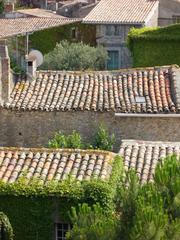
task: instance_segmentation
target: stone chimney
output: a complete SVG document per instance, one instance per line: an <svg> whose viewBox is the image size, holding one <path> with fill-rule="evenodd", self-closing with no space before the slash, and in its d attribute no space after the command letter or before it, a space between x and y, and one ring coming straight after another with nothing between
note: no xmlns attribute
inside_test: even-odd
<svg viewBox="0 0 180 240"><path fill-rule="evenodd" d="M14 3L10 3L10 1L8 4L8 2L4 4L4 12L7 13L12 13L14 10Z"/></svg>
<svg viewBox="0 0 180 240"><path fill-rule="evenodd" d="M28 77L33 78L37 77L36 76L37 65L37 61L35 57L34 56L30 56L27 61L27 71Z"/></svg>
<svg viewBox="0 0 180 240"><path fill-rule="evenodd" d="M8 101L12 90L14 85L13 81L13 77L10 68L10 60L8 52L8 48L5 40L1 40L0 43L0 102L6 102Z"/></svg>

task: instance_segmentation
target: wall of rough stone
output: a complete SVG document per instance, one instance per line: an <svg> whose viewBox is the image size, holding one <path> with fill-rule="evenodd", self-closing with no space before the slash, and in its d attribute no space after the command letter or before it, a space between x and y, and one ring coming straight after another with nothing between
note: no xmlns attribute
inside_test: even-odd
<svg viewBox="0 0 180 240"><path fill-rule="evenodd" d="M17 112L4 109L0 109L0 146L12 146L35 147L46 146L49 139L53 136L55 132L60 130L65 133L69 133L74 129L78 131L82 134L83 139L87 142L91 141L100 123L102 123L107 126L111 133L115 134L117 140L115 150L118 150L121 139L134 139L164 141L180 141L180 118L154 118L146 117L148 118L134 117L116 117L113 112L102 113L85 111L86 112L27 112L29 111L21 112Z"/></svg>
<svg viewBox="0 0 180 240"><path fill-rule="evenodd" d="M146 23L145 25L147 26L154 27L158 26L158 20L159 12L159 8L158 6L155 10L154 8L154 11L147 22Z"/></svg>
<svg viewBox="0 0 180 240"><path fill-rule="evenodd" d="M173 23L172 17L175 16L180 16L180 0L159 0L159 25L162 26L168 25Z"/></svg>

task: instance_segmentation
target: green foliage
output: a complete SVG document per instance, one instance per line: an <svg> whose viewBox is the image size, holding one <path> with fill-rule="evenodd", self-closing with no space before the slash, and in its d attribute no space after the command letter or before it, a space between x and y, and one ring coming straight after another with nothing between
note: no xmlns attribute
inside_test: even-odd
<svg viewBox="0 0 180 240"><path fill-rule="evenodd" d="M111 214L111 216L107 215L100 206L99 204L94 205L91 207L86 204L81 204L83 205L79 205L77 209L73 207L71 210L70 214L70 218L73 225L73 229L67 234L67 239L72 240L81 240L79 239L86 240L100 240L98 239L105 240L116 240L117 238L117 218L115 218L115 216Z"/></svg>
<svg viewBox="0 0 180 240"><path fill-rule="evenodd" d="M163 160L158 164L156 168L154 177L155 185L157 186L158 190L164 198L164 204L165 206L171 214L178 215L179 215L180 218L180 169L180 161L178 161L176 156L174 155L166 158L165 161Z"/></svg>
<svg viewBox="0 0 180 240"><path fill-rule="evenodd" d="M17 74L25 74L25 72L20 65L18 65L13 57L11 57L11 58L10 62L11 60L10 66L11 64L11 69Z"/></svg>
<svg viewBox="0 0 180 240"><path fill-rule="evenodd" d="M118 155L113 162L111 175L109 181L97 179L98 180L84 181L80 182L70 177L65 180L59 182L53 181L48 182L44 185L40 179L31 178L29 182L26 178L26 172L17 182L11 183L5 183L0 180L0 211L6 213L12 225L17 240L47 240L51 239L53 235L54 227L52 216L58 209L59 217L63 221L69 221L68 211L73 207L77 207L79 204L86 203L90 206L97 203L103 208L106 213L111 212L114 207L115 190L120 175L122 171L122 163L121 159Z"/></svg>
<svg viewBox="0 0 180 240"><path fill-rule="evenodd" d="M53 204L53 200L49 198L30 197L28 198L24 196L14 196L0 196L0 210L4 212L8 217L10 221L13 228L15 239L20 240L34 240L32 239L41 240L47 240L51 239L53 232L53 227L52 214L54 210Z"/></svg>
<svg viewBox="0 0 180 240"><path fill-rule="evenodd" d="M180 238L180 217L178 218L177 218L171 222L168 226L166 231L167 239L168 240L179 240Z"/></svg>
<svg viewBox="0 0 180 240"><path fill-rule="evenodd" d="M63 134L60 132L56 133L53 139L49 141L48 146L52 148L68 148L81 149L83 146L81 137L79 133L78 133L74 130L71 134L67 136Z"/></svg>
<svg viewBox="0 0 180 240"><path fill-rule="evenodd" d="M92 69L97 70L104 69L105 65L105 63L108 57L107 52L103 47L91 47L88 45L82 43L68 43L70 42L64 40L57 44L53 51L45 55L44 62L42 66L41 67L42 69L63 70L81 70Z"/></svg>
<svg viewBox="0 0 180 240"><path fill-rule="evenodd" d="M0 212L0 238L1 236L3 240L13 240L13 236L14 236L12 227L7 216L2 212ZM1 235L2 233L2 237Z"/></svg>
<svg viewBox="0 0 180 240"><path fill-rule="evenodd" d="M127 43L133 57L133 63L134 67L157 66L173 64L180 64L180 24L176 24L171 26L163 27L151 28L147 27L139 29L132 28L128 35ZM176 51L173 50L176 49Z"/></svg>
<svg viewBox="0 0 180 240"><path fill-rule="evenodd" d="M121 224L120 235L121 239L134 240L171 240L180 238L179 226L180 214L179 216L180 198L180 164L179 159L175 156L171 156L160 162L156 168L154 178L154 183L148 183L142 186L140 184L136 176L134 171L127 172L121 182L119 188L118 210L121 214L120 220Z"/></svg>
<svg viewBox="0 0 180 240"><path fill-rule="evenodd" d="M4 0L0 0L0 13L1 15L4 11Z"/></svg>
<svg viewBox="0 0 180 240"><path fill-rule="evenodd" d="M30 37L30 47L36 49L40 50L43 54L46 54L53 50L56 46L56 44L63 40L67 40L70 42L77 42L82 41L87 44L94 45L95 45L96 41L95 36L95 26L78 23L74 23L76 24L70 24L62 26L44 30L42 30L38 32L33 33ZM74 28L78 31L78 35L76 39L72 39L72 28Z"/></svg>
<svg viewBox="0 0 180 240"><path fill-rule="evenodd" d="M122 213L121 214L122 227L121 229L122 235L127 234L126 232L128 232L128 228L131 228L133 223L133 216L135 215L136 209L136 202L140 187L139 181L135 171L131 170L127 172L126 173L122 178L119 184L117 198L117 210Z"/></svg>
<svg viewBox="0 0 180 240"><path fill-rule="evenodd" d="M164 239L166 227L168 223L168 217L163 208L163 201L162 197L153 184L148 184L144 186L143 186L139 193L138 197L136 199L136 210L135 215L133 221L133 225L131 229L130 235L130 239L135 240L133 239L146 240L144 239L151 240L157 240Z"/></svg>
<svg viewBox="0 0 180 240"><path fill-rule="evenodd" d="M102 125L101 124L95 137L95 139L94 148L98 148L104 150L111 151L113 150L113 146L115 142L115 138L114 134L110 135L109 134L107 129Z"/></svg>
<svg viewBox="0 0 180 240"><path fill-rule="evenodd" d="M115 138L114 134L110 135L109 135L108 131L105 127L101 125L98 129L98 130L95 136L95 140L93 144L86 144L83 142L81 137L79 133L74 130L71 134L67 135L65 135L62 133L61 132L55 133L55 136L48 142L48 146L51 148L63 148L86 149L99 149L108 151L112 151L115 142Z"/></svg>

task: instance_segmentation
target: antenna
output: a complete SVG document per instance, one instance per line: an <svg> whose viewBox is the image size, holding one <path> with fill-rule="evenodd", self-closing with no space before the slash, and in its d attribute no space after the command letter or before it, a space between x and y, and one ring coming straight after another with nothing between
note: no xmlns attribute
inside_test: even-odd
<svg viewBox="0 0 180 240"><path fill-rule="evenodd" d="M43 62L43 56L41 52L37 50L31 50L27 57L26 61L27 65L26 65L27 67L26 74L29 76L35 77L36 75L37 66L38 68Z"/></svg>
<svg viewBox="0 0 180 240"><path fill-rule="evenodd" d="M42 66L43 60L43 54L38 50L31 50L28 56L28 61L35 61L36 59L36 65L38 68L41 64Z"/></svg>

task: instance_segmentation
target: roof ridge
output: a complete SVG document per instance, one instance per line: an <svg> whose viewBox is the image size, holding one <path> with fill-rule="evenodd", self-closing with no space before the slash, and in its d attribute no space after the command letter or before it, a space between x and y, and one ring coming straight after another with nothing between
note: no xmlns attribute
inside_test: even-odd
<svg viewBox="0 0 180 240"><path fill-rule="evenodd" d="M155 145L175 145L173 146L178 145L180 146L180 142L164 141L153 141L134 139L124 139L120 141L122 142L122 144L128 143L134 145L132 144L137 144L142 145L140 144Z"/></svg>
<svg viewBox="0 0 180 240"><path fill-rule="evenodd" d="M35 72L38 73L62 73L79 74L96 73L125 73L133 71L137 71L156 70L166 70L174 67L175 68L180 68L180 66L176 64L173 64L171 65L156 66L150 67L142 67L126 68L122 68L122 69L107 71L109 70L98 70L100 71L94 70L87 70L83 71L77 70L78 71L62 70L39 70Z"/></svg>
<svg viewBox="0 0 180 240"><path fill-rule="evenodd" d="M0 151L18 151L35 152L45 152L52 153L50 152L59 153L74 153L91 154L100 154L114 156L116 155L116 153L108 151L95 149L80 149L62 148L47 148L43 147L35 148L15 147L0 147Z"/></svg>

